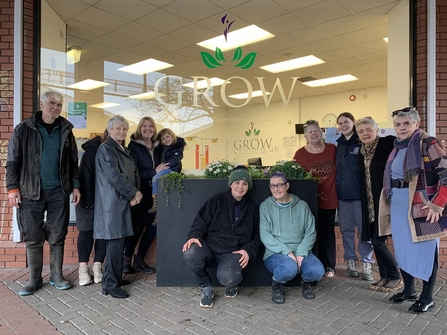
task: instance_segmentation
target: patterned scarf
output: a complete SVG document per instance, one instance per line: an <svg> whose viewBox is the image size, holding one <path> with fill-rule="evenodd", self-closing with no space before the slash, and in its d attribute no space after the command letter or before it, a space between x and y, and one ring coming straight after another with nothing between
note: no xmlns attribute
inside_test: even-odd
<svg viewBox="0 0 447 335"><path fill-rule="evenodd" d="M408 148L405 156L403 166L403 170L404 182L409 182L414 175L418 175L421 170L421 153L420 138L423 133L423 129L417 129L410 138L402 141L396 139L394 143L394 149L390 154L386 163L383 184L383 189L385 198L387 202L390 202L391 196L391 169L392 163L399 149Z"/></svg>
<svg viewBox="0 0 447 335"><path fill-rule="evenodd" d="M370 165L373 158L379 141L378 135L375 140L371 144L367 145L366 144L362 144L360 151L364 158L365 173L366 189L367 202L368 214L368 219L369 223L375 222L375 214L373 197L372 190L371 180Z"/></svg>

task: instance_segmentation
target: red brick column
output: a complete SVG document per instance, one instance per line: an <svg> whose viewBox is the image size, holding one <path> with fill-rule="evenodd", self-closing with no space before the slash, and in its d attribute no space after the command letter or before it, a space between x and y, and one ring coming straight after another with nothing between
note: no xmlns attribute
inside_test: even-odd
<svg viewBox="0 0 447 335"><path fill-rule="evenodd" d="M14 77L14 0L4 0L0 2L0 110L1 114L0 125L0 230L0 268L8 267L12 268L16 267L26 267L25 249L22 243L17 243L13 242L12 225L12 208L9 204L6 191L5 170L8 143L13 129ZM32 93L34 89L33 79L34 75L33 69L35 58L33 55L33 47L34 39L33 35L34 13L34 7L33 0L25 0L23 12L24 30L24 86L22 92L25 102L22 107L23 115L31 115L32 111Z"/></svg>

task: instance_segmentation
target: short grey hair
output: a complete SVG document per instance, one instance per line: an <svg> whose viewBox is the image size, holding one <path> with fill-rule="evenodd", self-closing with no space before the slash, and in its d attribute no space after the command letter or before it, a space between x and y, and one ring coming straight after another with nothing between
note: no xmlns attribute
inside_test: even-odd
<svg viewBox="0 0 447 335"><path fill-rule="evenodd" d="M57 102L62 103L63 103L63 96L61 93L54 91L47 91L41 95L40 102L45 103L50 99L52 98L56 100Z"/></svg>
<svg viewBox="0 0 447 335"><path fill-rule="evenodd" d="M355 128L357 130L359 125L364 124L372 126L377 130L379 130L378 124L376 122L372 117L368 116L366 116L356 121Z"/></svg>
<svg viewBox="0 0 447 335"><path fill-rule="evenodd" d="M418 112L416 108L411 106L402 109L393 111L391 115L393 118L400 117L408 118L414 123L420 122L420 117Z"/></svg>
<svg viewBox="0 0 447 335"><path fill-rule="evenodd" d="M127 119L120 115L115 115L109 119L107 126L107 130L109 134L113 129L115 121L116 122L120 123L120 124L129 128L129 124L127 120Z"/></svg>

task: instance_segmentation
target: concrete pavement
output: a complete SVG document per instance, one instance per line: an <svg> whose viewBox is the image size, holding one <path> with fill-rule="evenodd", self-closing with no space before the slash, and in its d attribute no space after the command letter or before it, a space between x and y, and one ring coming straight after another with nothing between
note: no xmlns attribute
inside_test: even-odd
<svg viewBox="0 0 447 335"><path fill-rule="evenodd" d="M199 288L155 287L155 275L126 275L134 283L123 288L131 296L126 299L117 299L101 295L101 284L94 284L82 287L77 282L77 267L64 268L64 275L75 283L71 290L59 291L47 284L49 269L45 268L44 287L31 296L19 297L16 293L28 278L27 270L0 270L0 295L0 334L135 334L177 334L220 334L224 335L241 334L265 335L294 334L391 334L422 334L426 335L447 334L447 286L446 281L447 271L440 269L435 291L435 311L415 315L407 311L411 303L391 304L388 300L391 294L368 290L369 282L346 277L345 269L338 269L335 277L322 279L315 289L316 299L310 301L302 299L301 288L286 288L286 303L282 305L271 303L271 287L241 287L237 298L229 299L224 297L224 287L215 288L214 308L206 309L199 307L200 293ZM422 282L416 284L417 291L421 292Z"/></svg>

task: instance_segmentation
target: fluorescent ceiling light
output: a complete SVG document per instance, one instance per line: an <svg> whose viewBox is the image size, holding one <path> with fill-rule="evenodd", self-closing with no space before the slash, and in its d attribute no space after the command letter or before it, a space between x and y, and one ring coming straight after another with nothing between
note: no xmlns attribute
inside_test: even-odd
<svg viewBox="0 0 447 335"><path fill-rule="evenodd" d="M127 98L143 100L149 99L153 99L155 97L155 93L153 92L144 92L146 93L142 93L130 96Z"/></svg>
<svg viewBox="0 0 447 335"><path fill-rule="evenodd" d="M359 79L349 74L348 75L344 75L340 76L327 78L318 80L303 82L303 84L308 86L313 87L325 86L340 83L358 80Z"/></svg>
<svg viewBox="0 0 447 335"><path fill-rule="evenodd" d="M247 99L248 97L248 92L244 93L243 93L232 95L228 96L235 99ZM251 97L258 97L263 95L262 91L260 90L256 91L253 91ZM266 95L270 95L272 93L268 92L265 92Z"/></svg>
<svg viewBox="0 0 447 335"><path fill-rule="evenodd" d="M151 58L146 60L123 67L118 69L120 71L131 73L139 75L154 72L174 66L174 65L165 62L159 61Z"/></svg>
<svg viewBox="0 0 447 335"><path fill-rule="evenodd" d="M90 79L87 79L80 82L69 85L68 88L84 90L92 90L97 88L106 86L111 84L103 82Z"/></svg>
<svg viewBox="0 0 447 335"><path fill-rule="evenodd" d="M90 105L90 107L99 108L108 108L118 106L121 104L106 102L101 102L103 103L93 104L95 105Z"/></svg>
<svg viewBox="0 0 447 335"><path fill-rule="evenodd" d="M326 62L312 55L308 55L310 56L306 56L298 58L285 61L272 64L260 67L260 68L273 73L277 73L292 70L294 69L308 67L324 63Z"/></svg>
<svg viewBox="0 0 447 335"><path fill-rule="evenodd" d="M209 79L210 81L210 87L222 85L225 81L225 80L215 77ZM208 84L206 80L201 80L197 81L197 87L198 89L202 89L208 87ZM181 85L187 87L191 88L194 88L194 81L193 82L186 84Z"/></svg>
<svg viewBox="0 0 447 335"><path fill-rule="evenodd" d="M197 45L201 46L208 49L215 50L217 46L223 51L229 50L238 47L254 43L267 39L276 36L260 28L255 25L251 25L244 28L239 29L232 32L228 33L226 41L223 35L213 38L197 43Z"/></svg>
<svg viewBox="0 0 447 335"><path fill-rule="evenodd" d="M388 45L388 37L384 37L383 39Z"/></svg>

